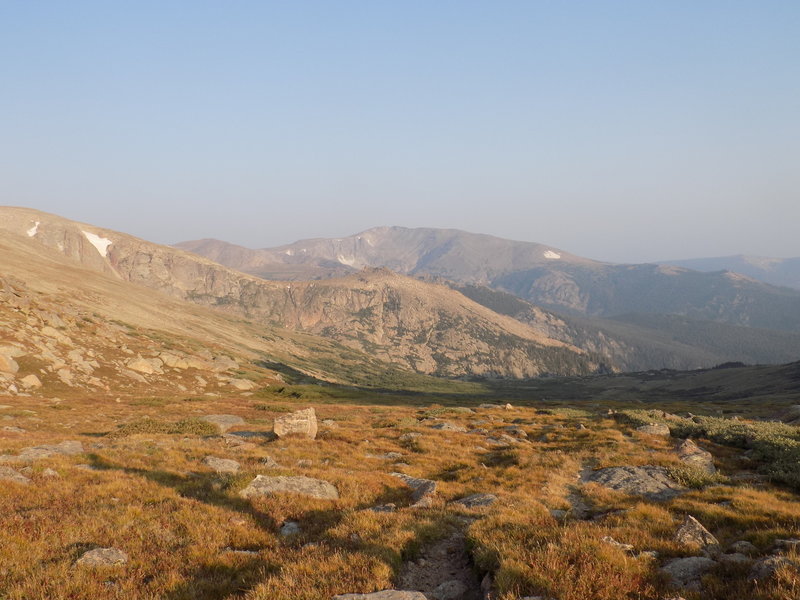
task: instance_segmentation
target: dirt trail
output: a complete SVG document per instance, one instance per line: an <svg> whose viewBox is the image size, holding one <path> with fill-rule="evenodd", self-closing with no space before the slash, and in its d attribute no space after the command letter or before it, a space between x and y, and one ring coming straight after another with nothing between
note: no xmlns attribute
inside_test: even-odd
<svg viewBox="0 0 800 600"><path fill-rule="evenodd" d="M481 600L480 580L473 567L471 558L467 550L465 536L462 529L456 529L447 537L431 545L424 548L416 560L405 563L398 577L397 589L420 591L433 600Z"/></svg>

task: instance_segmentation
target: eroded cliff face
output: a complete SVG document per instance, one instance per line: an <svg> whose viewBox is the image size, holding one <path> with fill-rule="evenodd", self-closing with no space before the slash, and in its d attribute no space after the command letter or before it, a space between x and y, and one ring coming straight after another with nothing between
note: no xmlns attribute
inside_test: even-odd
<svg viewBox="0 0 800 600"><path fill-rule="evenodd" d="M534 328L491 311L447 287L401 276L384 269L370 269L348 277L312 282L270 282L232 270L189 253L150 243L121 233L81 224L28 209L0 209L1 229L29 243L38 244L87 267L175 297L244 316L262 322L321 335L368 354L419 372L454 376L471 375L526 377L549 373L567 374L592 373L599 362L574 346L548 338Z"/></svg>

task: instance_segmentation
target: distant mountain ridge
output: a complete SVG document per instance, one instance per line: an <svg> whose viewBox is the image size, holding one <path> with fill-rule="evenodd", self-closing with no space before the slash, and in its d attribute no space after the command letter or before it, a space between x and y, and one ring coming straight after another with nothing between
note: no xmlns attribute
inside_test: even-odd
<svg viewBox="0 0 800 600"><path fill-rule="evenodd" d="M556 248L529 242L520 242L450 229L380 227L343 238L305 240L271 249L251 250L216 240L182 242L178 247L266 279L326 278L353 272L365 266L385 267L407 275L440 277L461 284L478 284L511 293L536 305L575 315L610 317L628 314L674 314L697 320L708 320L740 326L800 332L800 291L775 287L732 272L703 273L680 266L649 264L630 265L605 263L580 257Z"/></svg>
<svg viewBox="0 0 800 600"><path fill-rule="evenodd" d="M800 289L800 257L790 258L776 258L740 255L733 256L664 261L659 264L679 266L703 272L725 271L736 272L756 280L774 285Z"/></svg>

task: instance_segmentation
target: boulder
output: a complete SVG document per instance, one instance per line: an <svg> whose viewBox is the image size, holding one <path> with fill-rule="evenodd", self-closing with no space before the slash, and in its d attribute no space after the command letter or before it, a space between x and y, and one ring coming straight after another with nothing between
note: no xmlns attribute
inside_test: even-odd
<svg viewBox="0 0 800 600"><path fill-rule="evenodd" d="M12 456L6 455L0 456L0 461L15 462L32 462L59 454L63 455L72 456L83 453L83 447L80 441L65 441L58 444L36 446L23 448L18 456Z"/></svg>
<svg viewBox="0 0 800 600"><path fill-rule="evenodd" d="M456 579L452 580L446 581L436 587L429 595L435 600L462 600L469 590L465 583Z"/></svg>
<svg viewBox="0 0 800 600"><path fill-rule="evenodd" d="M800 570L800 562L786 556L779 555L764 558L756 562L752 567L749 573L749 578L759 580L772 578L780 568L788 567Z"/></svg>
<svg viewBox="0 0 800 600"><path fill-rule="evenodd" d="M42 387L42 383L38 377L34 374L30 374L20 379L20 384L26 389L37 389Z"/></svg>
<svg viewBox="0 0 800 600"><path fill-rule="evenodd" d="M716 471L712 454L696 445L691 439L685 439L676 448L679 459L686 464L697 468L709 474L714 474Z"/></svg>
<svg viewBox="0 0 800 600"><path fill-rule="evenodd" d="M19 368L18 364L10 354L11 353L0 353L0 372L12 375L14 375L18 372Z"/></svg>
<svg viewBox="0 0 800 600"><path fill-rule="evenodd" d="M417 478L401 473L393 472L391 475L403 481L406 485L412 489L412 499L414 503L411 507L418 508L429 507L432 503L433 496L436 491L436 482L427 479Z"/></svg>
<svg viewBox="0 0 800 600"><path fill-rule="evenodd" d="M605 536L600 540L607 544L615 547L625 552L631 552L635 549L633 545L619 542L610 536Z"/></svg>
<svg viewBox="0 0 800 600"><path fill-rule="evenodd" d="M249 485L240 492L240 497L247 498L258 496L267 496L277 493L288 493L323 499L339 499L339 494L335 486L328 482L303 476L272 476L257 475Z"/></svg>
<svg viewBox="0 0 800 600"><path fill-rule="evenodd" d="M729 552L738 553L749 555L758 554L758 548L751 543L747 541L742 540L734 543L729 546Z"/></svg>
<svg viewBox="0 0 800 600"><path fill-rule="evenodd" d="M207 456L202 460L203 464L211 468L217 473L235 473L239 471L241 465L236 461L231 459L227 459L211 456Z"/></svg>
<svg viewBox="0 0 800 600"><path fill-rule="evenodd" d="M698 557L693 557L679 558L668 561L660 571L668 576L672 585L679 588L693 590L700 590L701 586L701 577L707 572L718 565L715 561L705 557Z"/></svg>
<svg viewBox="0 0 800 600"><path fill-rule="evenodd" d="M128 558L127 554L120 550L112 547L107 548L99 548L86 552L80 557L76 563L77 565L89 567L101 567L122 565L128 562Z"/></svg>
<svg viewBox="0 0 800 600"><path fill-rule="evenodd" d="M26 485L31 483L30 479L10 467L0 466L0 481L4 482L9 481L15 483Z"/></svg>
<svg viewBox="0 0 800 600"><path fill-rule="evenodd" d="M674 541L685 546L698 548L704 550L719 549L719 541L700 523L692 515L687 515L679 528L674 535Z"/></svg>
<svg viewBox="0 0 800 600"><path fill-rule="evenodd" d="M586 477L585 481L596 483L604 487L629 494L642 496L652 500L667 500L676 496L686 488L670 478L665 468L656 466L623 466L621 467L610 467L597 470Z"/></svg>
<svg viewBox="0 0 800 600"><path fill-rule="evenodd" d="M200 420L216 425L223 434L232 427L245 424L245 420L241 417L235 415L225 414L213 414L211 415L207 415L200 417Z"/></svg>
<svg viewBox="0 0 800 600"><path fill-rule="evenodd" d="M349 594L344 594L333 596L331 600L428 600L426 596L421 592L413 591L385 590L377 592L363 594L359 593Z"/></svg>
<svg viewBox="0 0 800 600"><path fill-rule="evenodd" d="M650 435L670 437L670 430L668 426L664 424L654 423L650 423L650 424L637 427L636 431Z"/></svg>
<svg viewBox="0 0 800 600"><path fill-rule="evenodd" d="M315 439L318 429L316 416L314 408L308 408L278 417L274 420L273 429L274 433L279 437L284 437L290 435L296 435L305 437L311 439Z"/></svg>
<svg viewBox="0 0 800 600"><path fill-rule="evenodd" d="M495 495L487 493L476 493L460 499L454 500L451 504L461 505L467 508L475 508L488 506L497 501L497 497Z"/></svg>
<svg viewBox="0 0 800 600"><path fill-rule="evenodd" d="M431 425L431 429L434 429L442 431L459 432L465 433L467 431L466 427L465 427L448 422L436 423L438 424Z"/></svg>
<svg viewBox="0 0 800 600"><path fill-rule="evenodd" d="M285 521L282 525L280 529L280 535L286 537L294 535L300 533L300 527L298 522L292 521Z"/></svg>
<svg viewBox="0 0 800 600"><path fill-rule="evenodd" d="M255 389L256 385L253 381L245 379L237 378L229 380L229 384L238 390L245 391L249 391Z"/></svg>
<svg viewBox="0 0 800 600"><path fill-rule="evenodd" d="M150 360L151 359L145 359L140 356L127 362L128 369L145 375L158 373L162 372L159 365L155 364L152 360L157 360L159 364L161 361L157 359Z"/></svg>

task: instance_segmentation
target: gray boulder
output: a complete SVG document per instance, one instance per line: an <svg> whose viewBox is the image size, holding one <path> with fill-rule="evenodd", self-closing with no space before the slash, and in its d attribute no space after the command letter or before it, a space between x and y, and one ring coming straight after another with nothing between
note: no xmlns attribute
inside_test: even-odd
<svg viewBox="0 0 800 600"><path fill-rule="evenodd" d="M800 562L786 556L779 555L764 558L756 562L752 567L749 573L749 578L757 580L768 579L772 578L778 570L784 567L791 567L800 570Z"/></svg>
<svg viewBox="0 0 800 600"><path fill-rule="evenodd" d="M747 541L742 540L734 543L729 546L729 552L738 553L749 555L758 554L758 548L751 543Z"/></svg>
<svg viewBox="0 0 800 600"><path fill-rule="evenodd" d="M0 456L0 461L11 462L34 462L38 460L48 458L55 455L61 455L72 456L83 453L84 449L80 441L65 441L58 444L45 445L23 448L18 456L8 455Z"/></svg>
<svg viewBox="0 0 800 600"><path fill-rule="evenodd" d="M674 541L685 546L698 548L704 550L719 550L719 541L700 523L693 517L688 514L674 536Z"/></svg>
<svg viewBox="0 0 800 600"><path fill-rule="evenodd" d="M715 561L705 557L688 557L674 559L669 561L662 567L661 572L668 576L673 586L684 589L697 590L701 589L701 577L710 570L718 565Z"/></svg>
<svg viewBox="0 0 800 600"><path fill-rule="evenodd" d="M422 592L412 591L384 590L384 591L362 594L361 593L336 595L331 600L429 600Z"/></svg>
<svg viewBox="0 0 800 600"><path fill-rule="evenodd" d="M235 473L239 471L241 465L236 461L231 459L227 459L211 456L207 456L202 460L203 464L211 468L217 473Z"/></svg>
<svg viewBox="0 0 800 600"><path fill-rule="evenodd" d="M315 439L318 429L316 416L314 408L309 408L278 417L274 421L273 428L274 434L280 438L291 435L295 435L305 437L311 439Z"/></svg>
<svg viewBox="0 0 800 600"><path fill-rule="evenodd" d="M120 550L112 547L107 548L99 548L86 552L80 557L76 563L77 565L89 567L101 567L122 565L128 562L128 558L127 554Z"/></svg>
<svg viewBox="0 0 800 600"><path fill-rule="evenodd" d="M691 439L686 439L679 444L676 449L679 459L686 464L697 468L709 474L714 474L716 471L712 454L696 445Z"/></svg>
<svg viewBox="0 0 800 600"><path fill-rule="evenodd" d="M642 496L652 500L667 500L676 496L686 488L670 478L665 468L656 466L623 466L621 467L611 467L600 469L588 475L584 481L596 483L604 487L629 494Z"/></svg>
<svg viewBox="0 0 800 600"><path fill-rule="evenodd" d="M476 493L460 499L454 500L451 504L461 505L467 508L476 508L488 506L497 501L497 497L495 495L487 493Z"/></svg>
<svg viewBox="0 0 800 600"><path fill-rule="evenodd" d="M9 467L0 466L0 481L8 481L20 484L26 485L31 483L30 479L13 469Z"/></svg>
<svg viewBox="0 0 800 600"><path fill-rule="evenodd" d="M273 477L261 475L257 475L249 485L240 492L240 497L247 498L258 496L267 496L277 493L291 493L315 498L332 500L339 498L339 493L335 486L328 482L303 476L277 476Z"/></svg>
<svg viewBox="0 0 800 600"><path fill-rule="evenodd" d="M243 418L236 415L224 414L213 414L211 415L207 415L200 417L200 420L216 425L222 433L226 432L232 427L245 424L245 420Z"/></svg>
<svg viewBox="0 0 800 600"><path fill-rule="evenodd" d="M664 424L654 423L650 423L650 424L637 427L636 431L647 434L652 435L659 436L663 436L667 437L670 436L670 430L668 426Z"/></svg>
<svg viewBox="0 0 800 600"><path fill-rule="evenodd" d="M432 425L431 428L436 430L454 432L459 432L463 433L467 431L466 427L465 427L448 422L443 422Z"/></svg>
<svg viewBox="0 0 800 600"><path fill-rule="evenodd" d="M429 507L432 503L434 495L436 491L436 482L427 479L415 478L405 474L396 472L390 474L403 481L406 485L412 489L412 499L414 503L411 507L418 508Z"/></svg>

